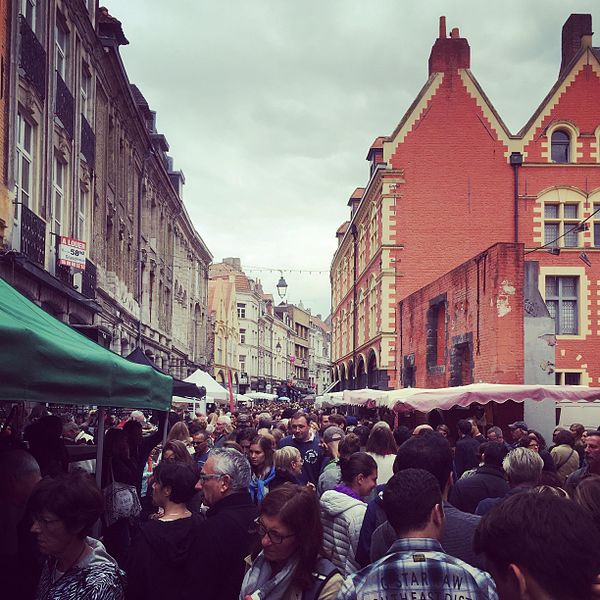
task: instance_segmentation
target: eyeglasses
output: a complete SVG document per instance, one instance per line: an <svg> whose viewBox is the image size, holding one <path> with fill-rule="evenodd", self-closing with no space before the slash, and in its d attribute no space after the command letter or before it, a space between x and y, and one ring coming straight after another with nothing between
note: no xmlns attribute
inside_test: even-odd
<svg viewBox="0 0 600 600"><path fill-rule="evenodd" d="M261 539L266 535L267 535L273 544L280 544L286 539L294 536L297 534L282 535L275 531L266 529L260 520L260 518L254 519L255 528L250 531L253 533L257 533Z"/></svg>
<svg viewBox="0 0 600 600"><path fill-rule="evenodd" d="M205 481L213 479L219 479L225 476L221 474L212 474L200 473L199 478L199 480L204 482Z"/></svg>
<svg viewBox="0 0 600 600"><path fill-rule="evenodd" d="M34 522L36 523L41 527L45 529L49 528L52 525L56 523L61 522L61 519L48 519L35 515L32 517Z"/></svg>

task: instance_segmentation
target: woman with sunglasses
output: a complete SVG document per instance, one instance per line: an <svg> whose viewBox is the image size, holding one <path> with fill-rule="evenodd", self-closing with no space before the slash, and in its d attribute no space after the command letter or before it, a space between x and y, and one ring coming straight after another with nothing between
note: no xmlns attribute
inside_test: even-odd
<svg viewBox="0 0 600 600"><path fill-rule="evenodd" d="M255 521L261 547L247 559L249 566L243 581L239 598L243 600L259 598L263 600L334 600L342 584L342 577L332 563L323 556L323 536L318 503L315 493L306 487L287 483L270 492L263 500L259 516Z"/></svg>

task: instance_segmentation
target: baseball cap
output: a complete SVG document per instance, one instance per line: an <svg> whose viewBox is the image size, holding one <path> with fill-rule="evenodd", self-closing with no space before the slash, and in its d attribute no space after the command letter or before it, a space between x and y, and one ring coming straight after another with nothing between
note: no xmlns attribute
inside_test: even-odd
<svg viewBox="0 0 600 600"><path fill-rule="evenodd" d="M345 435L344 431L339 427L335 426L331 426L324 430L322 435L322 439L324 443L329 443L335 441L341 441L344 439Z"/></svg>
<svg viewBox="0 0 600 600"><path fill-rule="evenodd" d="M527 430L529 429L525 421L515 421L515 422L508 425L509 429L520 429Z"/></svg>

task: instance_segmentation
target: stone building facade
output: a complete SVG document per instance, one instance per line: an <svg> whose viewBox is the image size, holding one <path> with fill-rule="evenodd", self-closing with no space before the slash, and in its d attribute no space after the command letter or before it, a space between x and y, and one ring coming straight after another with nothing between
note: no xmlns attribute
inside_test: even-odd
<svg viewBox="0 0 600 600"><path fill-rule="evenodd" d="M326 322L322 320L321 315L311 315L309 322L309 350L308 371L310 389L316 394L322 394L331 383L331 331L330 327Z"/></svg>
<svg viewBox="0 0 600 600"><path fill-rule="evenodd" d="M9 128L8 107L10 60L10 27L11 23L9 6L10 2L1 2L0 7L0 250L7 243L6 234L8 226L11 220L11 205L8 190L8 171L7 167L8 157L8 132Z"/></svg>
<svg viewBox="0 0 600 600"><path fill-rule="evenodd" d="M127 42L121 23L103 8L97 10L95 1L53 0L46 2L13 2L11 15L9 108L8 179L10 199L15 208L10 218L8 244L0 259L0 275L38 304L89 337L125 356L139 346L161 368L181 377L208 363L206 341L208 265L213 258L189 219L182 200L183 173L173 170L166 138L156 131L156 119L139 89L130 84L118 48ZM58 241L62 235L86 243L85 270L59 265Z"/></svg>

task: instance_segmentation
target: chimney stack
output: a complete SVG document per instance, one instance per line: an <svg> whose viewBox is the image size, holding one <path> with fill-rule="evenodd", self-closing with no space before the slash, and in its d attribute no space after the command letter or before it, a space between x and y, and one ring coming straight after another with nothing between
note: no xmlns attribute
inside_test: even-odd
<svg viewBox="0 0 600 600"><path fill-rule="evenodd" d="M439 20L439 38L437 39L445 39L446 37L446 18L445 16L441 16Z"/></svg>
<svg viewBox="0 0 600 600"><path fill-rule="evenodd" d="M589 39L593 35L592 28L592 19L591 14L571 14L563 26L562 31L562 56L559 77L563 75L574 58L579 52L582 46L582 38L587 35Z"/></svg>
<svg viewBox="0 0 600 600"><path fill-rule="evenodd" d="M470 67L470 48L466 39L460 37L459 28L452 28L450 38L446 37L446 17L440 17L439 38L434 42L429 59L429 74L441 72L449 72Z"/></svg>

